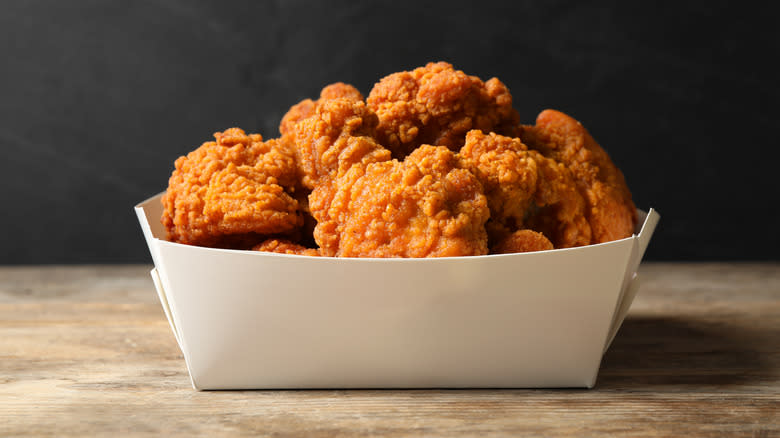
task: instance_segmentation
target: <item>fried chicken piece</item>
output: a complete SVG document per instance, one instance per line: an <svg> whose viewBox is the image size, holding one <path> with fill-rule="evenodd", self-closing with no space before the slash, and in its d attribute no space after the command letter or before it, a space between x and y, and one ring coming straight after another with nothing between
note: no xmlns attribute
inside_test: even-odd
<svg viewBox="0 0 780 438"><path fill-rule="evenodd" d="M379 144L373 138L377 121L376 115L367 107L363 101L347 98L323 99L316 106L312 115L292 124L290 134L296 153L298 164L302 177L302 185L310 189L344 173L354 164L386 161L390 159L390 152Z"/></svg>
<svg viewBox="0 0 780 438"><path fill-rule="evenodd" d="M355 101L360 101L364 100L363 95L354 86L339 82L324 87L321 91L320 98L317 102L310 99L306 99L291 107L283 117L281 121L279 129L282 136L292 133L292 129L296 123L313 115L318 105L326 100L342 98Z"/></svg>
<svg viewBox="0 0 780 438"><path fill-rule="evenodd" d="M548 157L564 164L573 174L577 188L586 201L586 215L592 231L592 243L600 243L625 238L632 235L637 221L637 213L623 174L614 164L608 155L578 121L563 113L553 110L546 110L538 115L535 126L521 126L520 135L524 143Z"/></svg>
<svg viewBox="0 0 780 438"><path fill-rule="evenodd" d="M522 229L511 234L491 248L491 254L502 254L528 252L550 250L554 249L553 244L541 233L528 229Z"/></svg>
<svg viewBox="0 0 780 438"><path fill-rule="evenodd" d="M293 188L297 180L297 171L293 154L289 146L278 140L263 141L259 134L245 134L242 129L233 128L215 134L216 142L208 142L188 154L177 159L169 183L168 189L162 198L164 209L161 221L166 228L171 241L193 245L234 248L247 248L262 240L261 235L288 232L303 224L297 201L285 191L285 187Z"/></svg>
<svg viewBox="0 0 780 438"><path fill-rule="evenodd" d="M501 136L494 133L486 134L479 130L472 130L467 133L465 143L458 155L462 165L473 173L483 186L490 210L490 219L487 226L490 239L493 243L504 239L515 230L521 228L532 204L537 187L538 171L536 162L529 154L526 147L519 139Z"/></svg>
<svg viewBox="0 0 780 438"><path fill-rule="evenodd" d="M252 250L257 251L296 255L315 256L320 256L320 250L313 248L308 248L302 245L294 243L288 240L272 238L265 241L253 247Z"/></svg>
<svg viewBox="0 0 780 438"><path fill-rule="evenodd" d="M528 228L543 232L554 244L557 249L590 244L590 229L585 217L585 203L577 191L570 172L561 165L535 151L529 151L520 139L502 136L494 133L486 134L478 130L471 130L466 137L466 142L459 153L459 157L464 166L472 171L483 185L491 213L487 227L491 242L499 242L505 240L516 230Z"/></svg>
<svg viewBox="0 0 780 438"><path fill-rule="evenodd" d="M556 248L566 248L586 245L590 244L592 234L589 222L586 217L586 206L585 201L578 191L572 173L564 165L542 155L536 151L528 151L529 155L536 161L539 172L537 189L534 195L535 208L530 211L524 223L524 227L539 231L549 238Z"/></svg>
<svg viewBox="0 0 780 438"><path fill-rule="evenodd" d="M325 87L321 92L319 100L314 101L307 99L292 107L284 117L280 125L283 139L293 147L299 171L302 190L297 190L296 197L303 212L304 224L300 232L303 245L314 243L312 234L316 223L308 208L308 195L315 185L323 184L344 173L355 163L366 163L390 160L390 152L374 141L373 137L377 120L376 115L364 104L362 94L353 86L342 83L336 83Z"/></svg>
<svg viewBox="0 0 780 438"><path fill-rule="evenodd" d="M490 215L480 182L468 170L460 168L455 154L446 148L423 145L401 162L396 160L355 165L331 183L317 186L310 196L311 212L318 222L314 235L323 255L347 257L434 257L480 255L487 253L487 237L484 225Z"/></svg>
<svg viewBox="0 0 780 438"><path fill-rule="evenodd" d="M401 159L422 144L443 145L456 152L463 146L466 133L474 128L487 132L512 133L519 122L519 116L512 106L512 98L506 86L495 77L483 83L477 76L469 76L445 62L430 63L412 71L397 72L382 79L372 88L366 103L378 114L377 140L393 152L394 157Z"/></svg>

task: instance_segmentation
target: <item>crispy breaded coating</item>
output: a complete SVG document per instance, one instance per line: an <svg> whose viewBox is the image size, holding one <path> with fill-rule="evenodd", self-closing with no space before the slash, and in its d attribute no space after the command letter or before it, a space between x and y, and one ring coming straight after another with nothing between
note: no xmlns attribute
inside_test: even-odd
<svg viewBox="0 0 780 438"><path fill-rule="evenodd" d="M491 248L491 254L502 254L528 252L548 250L554 249L553 244L541 233L528 229L523 229L514 232L499 242Z"/></svg>
<svg viewBox="0 0 780 438"><path fill-rule="evenodd" d="M364 97L360 91L355 87L349 84L338 82L325 87L321 90L320 101L343 98L356 101L360 101L364 100Z"/></svg>
<svg viewBox="0 0 780 438"><path fill-rule="evenodd" d="M280 122L279 131L283 137L292 134L292 130L296 123L313 115L317 107L317 102L310 99L306 99L294 105L285 114Z"/></svg>
<svg viewBox="0 0 780 438"><path fill-rule="evenodd" d="M320 256L320 250L313 248L308 248L299 244L294 243L288 240L272 238L264 241L251 249L255 251L270 252L297 255L316 256Z"/></svg>
<svg viewBox="0 0 780 438"><path fill-rule="evenodd" d="M446 148L423 145L401 162L396 160L355 165L331 184L319 185L310 196L310 209L318 222L314 235L323 255L346 257L434 257L480 255L487 253L487 237L484 225L489 216L487 202L477 178L467 170L460 167L455 155Z"/></svg>
<svg viewBox="0 0 780 438"><path fill-rule="evenodd" d="M543 156L536 151L529 151L519 138L510 138L493 133L486 134L474 129L467 134L466 142L459 154L461 160L477 177L484 187L491 213L487 228L491 241L496 243L504 240L517 230L529 228L542 232L558 248L586 245L590 240L590 228L585 218L584 201L577 191L571 175L564 166Z"/></svg>
<svg viewBox="0 0 780 438"><path fill-rule="evenodd" d="M528 151L530 156L536 161L539 174L537 189L534 195L534 203L536 207L527 216L524 227L541 232L554 244L555 248L564 248L588 245L591 241L591 229L586 217L586 202L577 190L576 183L571 173L563 164L545 157L536 151Z"/></svg>
<svg viewBox="0 0 780 438"><path fill-rule="evenodd" d="M544 110L537 118L535 126L523 126L520 130L521 137L528 146L565 165L572 173L578 190L586 201L586 215L592 231L592 243L600 243L625 238L632 235L637 221L637 213L623 174L614 164L606 153L578 121L563 113L553 110Z"/></svg>
<svg viewBox="0 0 780 438"><path fill-rule="evenodd" d="M372 88L366 103L378 115L377 140L392 151L394 157L401 159L422 144L442 145L456 152L463 146L467 132L475 128L485 132L512 133L519 122L519 116L512 106L512 97L505 85L495 77L483 83L477 76L469 76L444 62L428 64L412 71L397 72L382 79Z"/></svg>
<svg viewBox="0 0 780 438"><path fill-rule="evenodd" d="M376 115L362 101L346 98L325 99L318 103L312 115L295 123L291 129L292 142L295 148L298 165L302 176L302 185L309 189L347 171L353 164L385 161L390 159L390 152L376 142L373 138L377 121Z"/></svg>
<svg viewBox="0 0 780 438"><path fill-rule="evenodd" d="M579 122L559 111L547 110L540 113L534 126L520 125L508 88L495 77L485 82L441 62L388 75L375 84L367 99L353 86L340 82L323 87L317 100L306 99L291 107L280 122L281 138L264 141L261 136L233 128L214 134L216 142L208 142L176 161L166 194L162 198L164 212L161 220L171 241L196 245L309 255L351 257L437 257L474 255L532 251L588 245L628 237L633 233L638 216L622 173Z"/></svg>
<svg viewBox="0 0 780 438"><path fill-rule="evenodd" d="M281 121L279 129L282 136L290 134L295 124L300 121L313 115L318 105L326 100L342 98L355 101L360 101L364 100L363 95L354 86L340 82L328 85L321 90L320 99L316 101L310 99L306 99L291 107L283 117Z"/></svg>
<svg viewBox="0 0 780 438"><path fill-rule="evenodd" d="M390 152L374 141L374 130L377 123L376 115L364 104L362 94L353 86L342 83L336 83L324 87L317 102L307 99L292 107L284 117L280 125L283 140L290 145L295 154L300 176L300 184L304 190L298 190L296 197L303 211L304 224L299 232L303 244L313 243L313 232L316 222L311 215L308 206L308 193L318 184L328 183L332 178L344 173L354 164L390 160Z"/></svg>
<svg viewBox="0 0 780 438"><path fill-rule="evenodd" d="M285 186L292 188L297 180L297 171L291 149L276 140L263 141L259 134L246 135L241 129L233 128L215 134L216 142L208 142L176 161L167 192L162 198L164 209L162 221L167 230L171 241L188 244L215 247L243 248L253 245L262 240L261 235L288 232L301 225L302 221L297 201L285 191Z"/></svg>
<svg viewBox="0 0 780 438"><path fill-rule="evenodd" d="M529 154L526 147L519 139L501 136L493 133L485 134L477 129L468 132L465 143L458 155L464 167L468 169L476 176L483 186L491 215L487 227L492 241L502 240L508 234L522 227L533 201L537 187L538 171L536 162Z"/></svg>

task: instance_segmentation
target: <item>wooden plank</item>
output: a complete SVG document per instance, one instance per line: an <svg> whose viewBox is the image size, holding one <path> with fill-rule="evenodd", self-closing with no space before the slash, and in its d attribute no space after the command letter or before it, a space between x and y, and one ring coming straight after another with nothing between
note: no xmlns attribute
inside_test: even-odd
<svg viewBox="0 0 780 438"><path fill-rule="evenodd" d="M180 436L230 434L242 436L478 436L577 436L601 434L628 436L778 436L780 427L780 264L647 264L642 266L643 286L626 321L604 359L595 390L365 390L196 392L191 388L184 362L163 314L145 266L0 267L0 436Z"/></svg>

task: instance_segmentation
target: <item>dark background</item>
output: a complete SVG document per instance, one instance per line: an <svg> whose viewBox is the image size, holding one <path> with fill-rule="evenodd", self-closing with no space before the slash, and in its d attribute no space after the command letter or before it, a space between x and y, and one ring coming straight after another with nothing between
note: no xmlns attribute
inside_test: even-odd
<svg viewBox="0 0 780 438"><path fill-rule="evenodd" d="M165 189L175 159L210 139L213 132L234 126L275 138L281 114L300 99L316 96L321 87L336 80L352 83L366 94L382 76L439 59L486 80L495 75L508 85L524 122L531 123L540 110L553 107L580 119L624 171L639 208L655 207L663 216L646 258L654 260L777 260L780 237L777 172L780 85L774 65L779 56L778 7L748 8L737 2L615 3L482 1L463 6L453 2L281 1L277 2L157 1L115 2L83 1L3 1L0 17L0 233L0 264L151 262L132 208L139 201Z"/></svg>

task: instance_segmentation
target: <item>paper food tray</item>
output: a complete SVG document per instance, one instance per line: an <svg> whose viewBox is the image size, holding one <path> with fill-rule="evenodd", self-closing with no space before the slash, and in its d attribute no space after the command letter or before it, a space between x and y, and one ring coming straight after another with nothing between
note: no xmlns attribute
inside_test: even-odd
<svg viewBox="0 0 780 438"><path fill-rule="evenodd" d="M349 388L469 388L593 387L602 357L621 324L639 287L636 271L660 216L655 211L641 212L638 233L622 240L576 248L517 254L421 259L374 259L313 257L198 247L168 242L160 220L162 209L159 194L135 206L155 267L151 274L166 315L184 356L195 389Z"/></svg>

